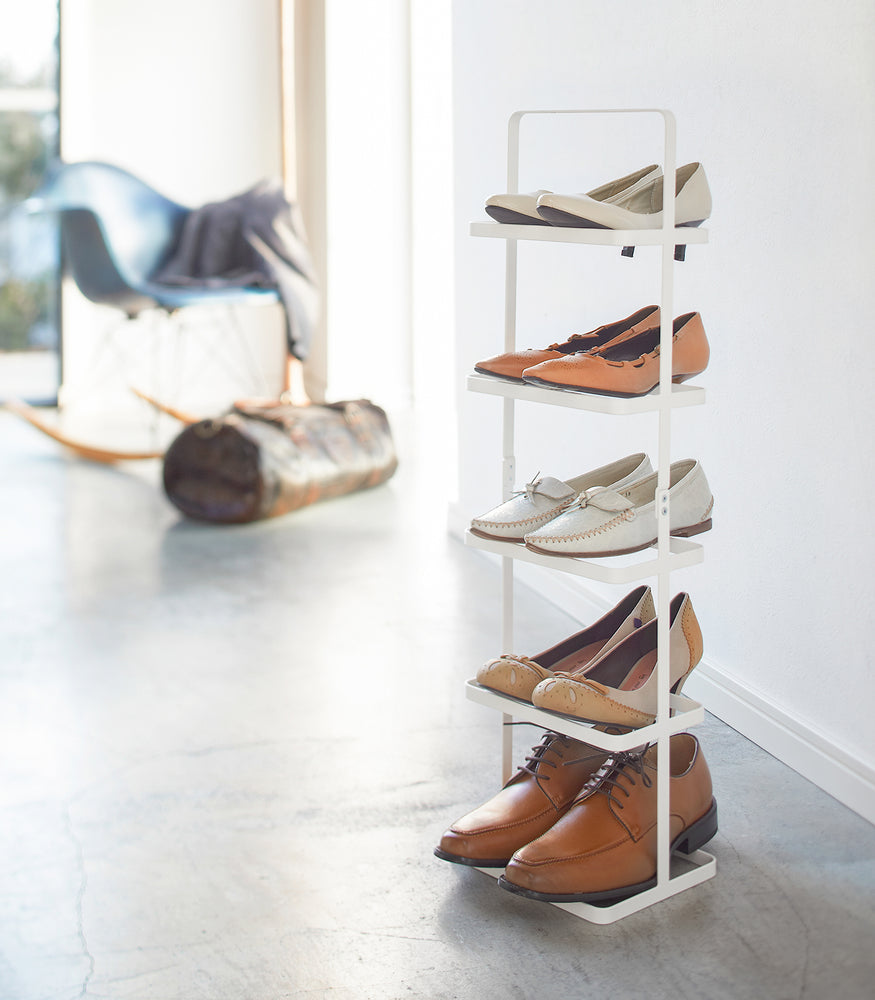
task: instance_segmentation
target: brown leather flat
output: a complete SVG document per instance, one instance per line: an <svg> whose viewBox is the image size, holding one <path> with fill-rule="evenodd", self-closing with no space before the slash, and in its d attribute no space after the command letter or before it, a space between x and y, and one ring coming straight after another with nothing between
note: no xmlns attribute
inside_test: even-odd
<svg viewBox="0 0 875 1000"><path fill-rule="evenodd" d="M660 328L657 321L645 328L632 329L602 347L586 353L546 360L525 370L522 376L524 383L548 387L627 397L641 396L651 391L659 384ZM700 374L707 366L711 353L700 314L693 312L677 317L673 325L672 382L679 383Z"/></svg>
<svg viewBox="0 0 875 1000"><path fill-rule="evenodd" d="M639 310L623 320L601 326L587 333L573 335L566 342L553 344L543 349L529 349L501 354L477 363L474 370L480 374L496 377L522 384L524 370L551 359L559 359L582 352L590 351L604 346L624 334L658 325L660 320L659 306L651 305Z"/></svg>

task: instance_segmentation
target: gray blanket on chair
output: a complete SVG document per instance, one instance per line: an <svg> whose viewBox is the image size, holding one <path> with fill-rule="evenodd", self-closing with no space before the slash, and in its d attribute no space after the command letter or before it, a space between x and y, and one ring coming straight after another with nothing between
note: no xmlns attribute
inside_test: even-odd
<svg viewBox="0 0 875 1000"><path fill-rule="evenodd" d="M170 258L153 278L157 282L180 286L240 287L251 286L276 288L284 308L289 351L303 361L308 355L319 306L319 297L311 259L298 207L288 201L279 181L265 180L240 195L192 210L185 219L179 240Z"/></svg>

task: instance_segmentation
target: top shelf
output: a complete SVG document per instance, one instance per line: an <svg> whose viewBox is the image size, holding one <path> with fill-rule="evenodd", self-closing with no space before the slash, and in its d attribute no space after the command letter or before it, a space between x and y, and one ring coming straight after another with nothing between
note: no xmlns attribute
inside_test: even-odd
<svg viewBox="0 0 875 1000"><path fill-rule="evenodd" d="M619 247L628 246L660 246L666 243L670 245L704 244L708 242L708 230L690 227L678 227L665 235L662 229L644 230L615 230L533 225L515 225L487 221L470 223L470 236L515 240L523 240Z"/></svg>

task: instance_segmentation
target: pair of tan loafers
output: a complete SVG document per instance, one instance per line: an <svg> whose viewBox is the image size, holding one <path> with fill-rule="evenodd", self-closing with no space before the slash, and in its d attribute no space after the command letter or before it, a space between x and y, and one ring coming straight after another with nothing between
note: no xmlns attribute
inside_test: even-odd
<svg viewBox="0 0 875 1000"><path fill-rule="evenodd" d="M533 657L505 654L482 665L475 679L481 685L542 708L590 723L637 728L653 723L657 708L657 622L651 588L642 584L594 624ZM671 601L669 629L669 670L671 691L678 694L687 678L699 662L703 651L702 633L688 594L680 593Z"/></svg>
<svg viewBox="0 0 875 1000"><path fill-rule="evenodd" d="M653 304L641 309L622 320L604 325L584 334L574 335L564 342L552 344L545 348L508 352L477 362L475 372L522 384L530 384L559 389L625 397L645 395L659 385L660 309ZM673 324L672 351L672 382L681 383L705 371L710 357L710 348L700 313L690 312L677 317Z"/></svg>

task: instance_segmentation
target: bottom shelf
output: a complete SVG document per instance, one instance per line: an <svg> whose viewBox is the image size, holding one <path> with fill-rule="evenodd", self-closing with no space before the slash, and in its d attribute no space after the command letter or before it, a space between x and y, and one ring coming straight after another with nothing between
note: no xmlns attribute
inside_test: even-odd
<svg viewBox="0 0 875 1000"><path fill-rule="evenodd" d="M610 924L713 878L716 873L716 858L703 850L698 850L690 855L671 855L671 877L664 883L608 906L600 906L584 903L549 903L545 905L555 906L592 923L603 925ZM502 874L503 868L477 868L482 872L496 879Z"/></svg>

